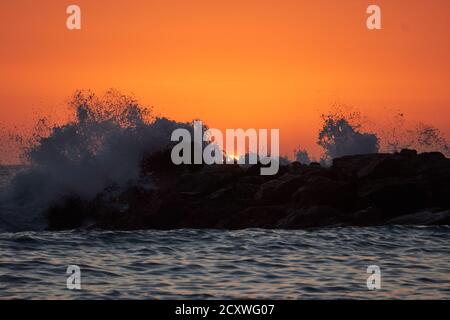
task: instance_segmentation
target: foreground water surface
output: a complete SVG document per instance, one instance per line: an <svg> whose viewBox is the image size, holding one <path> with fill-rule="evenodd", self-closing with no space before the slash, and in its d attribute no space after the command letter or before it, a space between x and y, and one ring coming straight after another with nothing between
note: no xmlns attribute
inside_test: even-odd
<svg viewBox="0 0 450 320"><path fill-rule="evenodd" d="M450 227L433 228L385 227L379 228L345 228L303 231L246 230L240 231L190 230L166 231L112 232L96 231L0 233L0 299L182 299L186 298L227 299L295 299L358 298L362 299L387 298L414 299L450 299L450 251L449 247ZM81 269L82 288L78 291L72 291L66 288L67 265L78 265ZM367 290L368 265L378 265L381 269L381 289L374 291Z"/></svg>

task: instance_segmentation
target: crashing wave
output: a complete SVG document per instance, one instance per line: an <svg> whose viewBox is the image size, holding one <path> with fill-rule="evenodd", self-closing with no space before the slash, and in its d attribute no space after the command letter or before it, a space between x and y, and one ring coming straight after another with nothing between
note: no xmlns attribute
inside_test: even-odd
<svg viewBox="0 0 450 320"><path fill-rule="evenodd" d="M98 96L90 92L80 91L75 93L70 102L76 117L68 123L50 128L48 135L33 137L33 141L26 150L27 168L16 175L1 196L0 205L0 225L24 229L45 228L45 222L41 212L50 204L58 201L65 196L73 194L88 201L108 187L122 189L139 181L140 175L140 164L144 156L169 148L171 132L177 128L190 128L189 124L172 121L165 118L151 117L150 110L141 106L132 98L111 90L103 96Z"/></svg>

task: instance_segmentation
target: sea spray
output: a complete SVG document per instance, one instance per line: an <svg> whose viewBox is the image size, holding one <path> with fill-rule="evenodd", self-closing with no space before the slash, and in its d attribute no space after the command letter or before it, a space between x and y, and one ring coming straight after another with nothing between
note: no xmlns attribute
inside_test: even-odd
<svg viewBox="0 0 450 320"><path fill-rule="evenodd" d="M69 198L88 201L99 196L106 201L134 185L149 187L157 187L149 174L141 175L141 161L155 152L169 150L173 144L170 140L171 134L175 129L182 128L193 130L193 123L181 123L162 118L153 117L150 109L140 106L134 98L110 90L102 97L87 91L79 91L74 94L69 104L73 111L73 119L61 125L51 125L45 121L40 121L38 128L27 146L23 150L27 166L17 172L7 188L0 192L0 229L17 230L43 229L48 227L46 218L43 214L49 206L61 204ZM319 143L324 149L326 156L321 163L330 163L330 159L345 155L378 152L378 145L384 146L383 139L376 133L364 131L360 119L354 113L333 112L323 115L323 126L320 132ZM448 145L438 129L427 125L417 126L413 138L413 145L418 145L420 150L426 147L426 151L443 151L448 154ZM306 164L310 161L305 150L297 154L297 159ZM402 145L402 141L395 141L396 135L391 134L397 147Z"/></svg>
<svg viewBox="0 0 450 320"><path fill-rule="evenodd" d="M51 128L48 135L34 137L34 140L26 150L27 168L16 175L12 180L9 187L1 194L0 205L0 225L22 229L45 228L45 220L41 213L51 204L59 201L70 195L75 195L84 200L92 199L107 187L113 186L118 190L138 182L140 175L140 165L144 156L169 148L171 133L177 128L190 128L189 124L172 121L165 118L152 118L148 109L142 107L132 98L111 90L103 96L98 96L90 92L76 92L69 103L75 110L74 120L62 125Z"/></svg>

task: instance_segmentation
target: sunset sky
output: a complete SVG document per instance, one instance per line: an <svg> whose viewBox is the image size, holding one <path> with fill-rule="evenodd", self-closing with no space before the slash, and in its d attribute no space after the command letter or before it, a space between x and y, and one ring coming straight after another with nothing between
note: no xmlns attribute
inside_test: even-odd
<svg viewBox="0 0 450 320"><path fill-rule="evenodd" d="M134 95L144 104L153 106L162 115L182 121L200 118L213 128L280 128L282 152L291 155L293 149L299 145L313 150L320 122L319 113L335 102L354 106L375 122L382 122L399 108L411 119L434 124L450 138L450 1L446 0L317 0L313 1L291 0L108 0L17 0L0 2L0 122L1 126L28 125L38 112L65 113L64 103L75 89L91 89L99 93L112 87ZM382 8L382 31L371 31L366 28L366 7L375 3ZM66 7L71 4L78 4L82 11L82 31L69 31L66 27Z"/></svg>

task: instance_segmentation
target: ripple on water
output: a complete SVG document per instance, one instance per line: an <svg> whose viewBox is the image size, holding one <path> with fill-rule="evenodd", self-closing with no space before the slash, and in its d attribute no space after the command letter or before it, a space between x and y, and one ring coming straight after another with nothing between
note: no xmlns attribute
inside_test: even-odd
<svg viewBox="0 0 450 320"><path fill-rule="evenodd" d="M448 245L450 238L450 227L431 228L381 227L377 228L344 228L302 231L254 230L229 231L197 230L117 232L104 231L0 233L0 298L88 299L95 298L125 299L170 298L224 299L255 298L263 299L338 298L450 298L450 253ZM66 289L66 268L70 263L81 266L83 291L73 292ZM366 289L367 265L380 265L382 272L382 290L375 292Z"/></svg>

